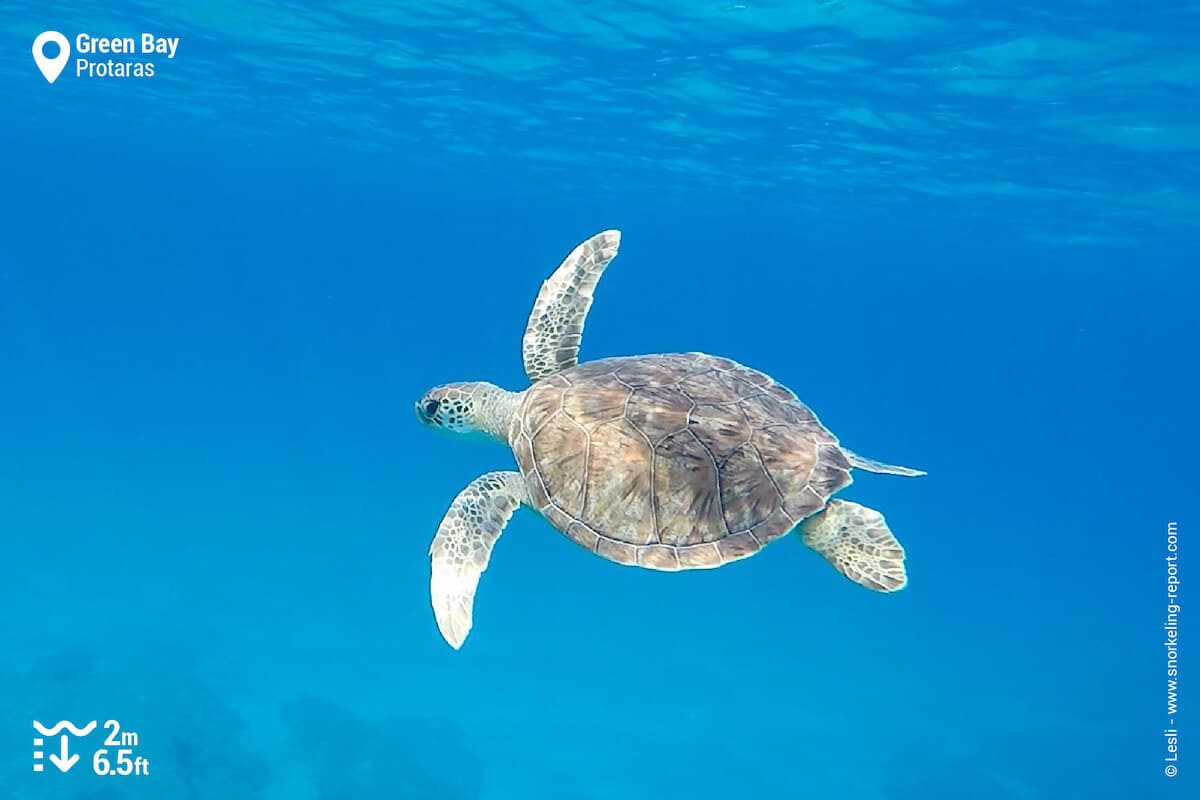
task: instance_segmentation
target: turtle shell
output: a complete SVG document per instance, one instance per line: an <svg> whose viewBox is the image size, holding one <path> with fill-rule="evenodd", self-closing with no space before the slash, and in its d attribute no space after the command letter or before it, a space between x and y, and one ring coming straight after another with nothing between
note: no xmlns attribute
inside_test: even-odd
<svg viewBox="0 0 1200 800"><path fill-rule="evenodd" d="M824 506L831 495L851 482L850 464L832 435L795 395L763 374L729 360L698 353L613 358L585 363L550 376L527 390L508 437L527 484L532 506L575 542L612 561L663 570L711 568L754 554Z"/></svg>

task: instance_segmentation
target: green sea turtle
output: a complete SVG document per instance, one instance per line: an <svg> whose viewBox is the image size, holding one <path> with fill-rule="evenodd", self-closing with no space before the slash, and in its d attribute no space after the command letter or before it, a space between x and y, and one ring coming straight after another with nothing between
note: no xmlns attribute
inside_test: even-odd
<svg viewBox="0 0 1200 800"><path fill-rule="evenodd" d="M529 505L574 542L615 563L666 571L714 568L755 554L797 526L800 538L850 580L882 593L905 586L904 551L878 512L857 503L829 498L851 482L851 468L914 477L924 472L865 459L844 448L794 394L764 374L730 360L701 353L643 355L577 363L581 335L599 277L618 251L620 232L609 229L578 245L541 287L523 338L523 362L531 386L515 393L485 382L453 383L431 389L415 406L422 423L456 432L483 432L511 446L520 471L494 471L476 478L453 500L431 544L431 599L439 630L453 648L461 647L471 627L475 592L497 540L517 507Z"/></svg>

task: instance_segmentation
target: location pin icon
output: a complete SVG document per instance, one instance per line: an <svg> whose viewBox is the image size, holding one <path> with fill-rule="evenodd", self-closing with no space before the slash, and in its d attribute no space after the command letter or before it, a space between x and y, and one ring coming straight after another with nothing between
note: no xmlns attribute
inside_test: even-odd
<svg viewBox="0 0 1200 800"><path fill-rule="evenodd" d="M70 57L70 47L67 38L62 34L56 31L45 31L35 38L32 50L35 62L47 81L52 84L60 75ZM55 57L47 58L42 50L48 42L53 42L58 45L59 51Z"/></svg>

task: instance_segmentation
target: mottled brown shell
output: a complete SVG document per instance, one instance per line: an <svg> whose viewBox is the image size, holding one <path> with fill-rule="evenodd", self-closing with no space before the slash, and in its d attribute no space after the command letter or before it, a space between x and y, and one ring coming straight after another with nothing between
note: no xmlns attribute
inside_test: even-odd
<svg viewBox="0 0 1200 800"><path fill-rule="evenodd" d="M793 394L761 373L720 357L691 353L604 359L569 368L529 388L508 437L528 486L531 504L575 542L613 561L664 570L711 568L751 555L823 507L830 496L850 482L850 465L834 437Z"/></svg>

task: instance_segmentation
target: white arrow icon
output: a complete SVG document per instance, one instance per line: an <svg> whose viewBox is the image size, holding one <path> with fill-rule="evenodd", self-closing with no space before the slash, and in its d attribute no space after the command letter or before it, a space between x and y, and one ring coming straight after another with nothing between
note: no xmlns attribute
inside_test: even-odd
<svg viewBox="0 0 1200 800"><path fill-rule="evenodd" d="M70 44L64 35L56 31L45 31L35 38L32 50L36 64L48 82L52 84L60 75L70 57ZM54 42L59 48L58 54L52 58L47 58L44 53L44 46L50 42Z"/></svg>
<svg viewBox="0 0 1200 800"><path fill-rule="evenodd" d="M69 736L63 733L61 740L60 754L50 754L49 759L60 771L64 773L71 769L79 759L79 755L69 755Z"/></svg>

